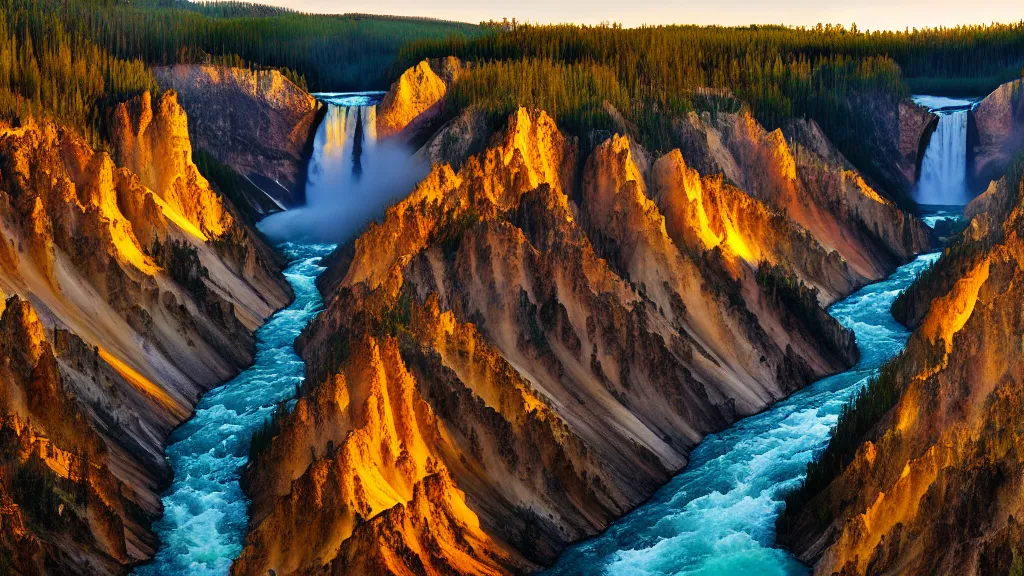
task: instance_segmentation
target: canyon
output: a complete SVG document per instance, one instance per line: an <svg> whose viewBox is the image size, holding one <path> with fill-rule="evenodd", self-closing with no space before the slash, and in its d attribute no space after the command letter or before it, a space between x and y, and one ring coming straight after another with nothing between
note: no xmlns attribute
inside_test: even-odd
<svg viewBox="0 0 1024 576"><path fill-rule="evenodd" d="M964 211L970 223L957 244L948 249L932 273L926 274L895 302L894 312L915 330L905 353L888 368L883 384L894 390L895 400L846 451L845 464L830 482L807 494L805 502L786 513L786 521L780 524L780 536L803 560L816 562L816 574L877 574L920 573L943 574L1011 573L1020 562L1018 552L1020 546L1017 449L1020 405L1015 395L1020 383L1019 231L1021 187L1019 170L996 182Z"/></svg>
<svg viewBox="0 0 1024 576"><path fill-rule="evenodd" d="M197 64L154 68L164 93L119 104L112 114L109 154L50 121L3 127L0 140L3 241L0 256L3 433L11 447L0 463L19 495L0 494L4 517L0 541L18 573L122 573L155 557L139 574L192 570L238 574L529 574L553 565L567 547L606 530L720 443L717 434L733 425L779 424L765 408L795 406L838 389L790 471L797 476L842 406L907 336L881 308L864 317L852 306L891 299L919 273L922 278L893 304L896 318L918 329L898 363L917 365L898 410L899 433L879 433L808 511L790 510L780 539L820 572L883 573L911 560L949 567L1013 541L1012 505L994 538L941 558L920 542L945 541L910 504L936 478L940 460L918 463L923 451L966 468L956 486L975 486L982 423L1014 414L987 408L962 424L952 404L919 409L921 397L945 397L950 363L963 374L985 341L961 352L960 340L977 329L979 304L1007 294L1001 309L986 305L986 324L1013 323L1011 306L1018 195L1009 181L993 184L969 206L965 248L926 273L938 235L900 205L921 175L923 156L940 118L909 101L880 112L875 136L884 142L870 177L852 165L812 119L794 119L770 131L744 106L733 112L689 112L671 123L680 148L652 154L626 126L619 134L575 136L546 111L519 107L497 120L471 106L453 111L448 97L469 65L448 57L422 61L406 71L376 103L345 104L339 95L312 97L279 72ZM272 249L255 229L339 201L333 182L315 180L329 162L344 162L345 186L367 186L366 168L390 146L405 147L415 182L393 197L360 199L358 226L337 245L291 243ZM974 146L966 180L1009 166L1018 132L1001 129L1019 102L1012 87L981 102L969 118L966 137ZM189 523L210 490L230 526ZM857 349L864 323L886 330L884 354ZM908 491L891 510L871 489ZM197 163L246 184L230 191ZM892 475L904 455L917 484ZM160 543L152 525L166 505L182 511L160 521ZM818 505L837 513L826 531ZM1009 462L1010 448L986 445ZM188 466L210 475L200 486ZM999 347L1009 363L1012 341Z"/></svg>

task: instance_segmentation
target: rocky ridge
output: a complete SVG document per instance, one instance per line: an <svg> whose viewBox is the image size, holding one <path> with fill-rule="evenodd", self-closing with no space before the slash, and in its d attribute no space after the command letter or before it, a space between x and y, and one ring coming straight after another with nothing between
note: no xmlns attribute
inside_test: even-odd
<svg viewBox="0 0 1024 576"><path fill-rule="evenodd" d="M176 65L167 67L155 67L152 72L162 88L176 91L182 107L188 114L192 145L211 154L218 160L249 180L269 197L251 199L262 214L280 209L277 204L288 206L303 203L308 160L312 152L312 141L324 109L315 98L297 86L277 70L257 70L205 65Z"/></svg>
<svg viewBox="0 0 1024 576"><path fill-rule="evenodd" d="M957 243L946 250L939 262L896 302L903 318L917 327L903 355L883 372L883 384L893 391L894 403L850 450L849 462L833 480L791 511L780 525L780 536L804 560L815 565L815 574L971 574L1012 573L1019 568L1024 534L1021 530L1020 404L1022 319L1021 262L1022 185L1019 169L993 185L967 208L970 223Z"/></svg>
<svg viewBox="0 0 1024 576"><path fill-rule="evenodd" d="M1018 80L1002 85L976 105L968 114L968 184L974 194L987 190L991 182L999 180L1018 152L1024 149L1024 97L1021 92L1023 80Z"/></svg>
<svg viewBox="0 0 1024 576"><path fill-rule="evenodd" d="M405 71L391 87L377 107L377 133L380 138L396 138L400 140L409 140L440 117L444 100L449 88L456 82L463 65L457 58L450 57L442 59L425 60Z"/></svg>
<svg viewBox="0 0 1024 576"><path fill-rule="evenodd" d="M0 321L0 345L4 346L0 399L4 453L0 459L4 532L0 546L9 551L15 571L24 574L63 573L118 574L153 554L156 544L149 523L162 512L158 494L170 479L162 448L172 428L188 417L200 394L252 362L254 328L291 297L276 256L243 226L192 163L186 116L171 91L155 101L147 94L120 105L114 112L110 142L115 155L94 151L77 135L48 121L0 127L0 292L6 301Z"/></svg>

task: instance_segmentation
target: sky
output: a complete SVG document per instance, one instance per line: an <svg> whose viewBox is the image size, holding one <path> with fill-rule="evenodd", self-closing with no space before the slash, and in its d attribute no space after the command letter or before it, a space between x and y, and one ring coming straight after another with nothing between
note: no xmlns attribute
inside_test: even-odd
<svg viewBox="0 0 1024 576"><path fill-rule="evenodd" d="M617 22L629 27L647 24L711 24L734 25L762 24L813 25L817 23L856 24L861 30L896 29L1019 21L1024 18L1024 8L1019 0L850 0L843 2L823 0L776 0L769 2L753 0L680 0L673 2L650 0L510 0L255 0L262 3L284 6L305 12L336 13L354 12L441 18L475 23L491 19L499 20L504 17L537 23L571 22L589 24Z"/></svg>

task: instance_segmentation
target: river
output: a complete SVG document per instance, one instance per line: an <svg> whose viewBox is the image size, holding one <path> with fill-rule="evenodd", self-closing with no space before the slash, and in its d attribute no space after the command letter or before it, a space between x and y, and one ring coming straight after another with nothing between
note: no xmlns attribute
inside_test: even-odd
<svg viewBox="0 0 1024 576"><path fill-rule="evenodd" d="M818 381L759 414L740 421L723 432L707 436L692 453L689 465L645 504L613 524L602 534L568 549L546 576L651 576L804 575L810 571L786 550L775 547L775 522L784 507L784 496L802 482L808 461L825 447L842 408L877 371L880 366L903 349L910 333L890 316L889 307L898 294L939 257L929 253L902 267L887 279L866 287L832 306L829 311L843 325L855 331L861 354L860 362L848 371Z"/></svg>
<svg viewBox="0 0 1024 576"><path fill-rule="evenodd" d="M322 300L314 280L323 271L319 260L333 249L334 245L286 243L278 247L290 260L285 276L296 294L292 304L274 315L257 331L257 349L253 365L228 382L204 395L197 406L194 417L183 424L171 435L166 453L175 475L172 485L163 495L164 516L153 525L161 540L161 546L152 562L138 568L134 573L141 576L227 575L231 563L241 552L248 521L247 508L249 503L239 484L241 472L247 460L250 437L271 413L278 402L292 398L297 384L304 378L304 361L294 352L294 340L322 307Z"/></svg>

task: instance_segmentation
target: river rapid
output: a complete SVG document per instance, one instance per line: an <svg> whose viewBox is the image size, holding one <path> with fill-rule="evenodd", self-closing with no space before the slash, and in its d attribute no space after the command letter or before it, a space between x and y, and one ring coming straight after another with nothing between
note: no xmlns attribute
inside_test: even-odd
<svg viewBox="0 0 1024 576"><path fill-rule="evenodd" d="M322 300L314 281L323 270L319 261L333 250L334 245L286 243L278 247L291 262L284 273L295 294L293 304L273 315L257 332L257 351L253 365L228 382L204 395L197 406L194 417L183 424L171 435L166 453L174 474L173 483L163 495L164 516L153 525L161 540L161 546L152 562L138 568L134 573L140 576L204 575L223 575L228 573L232 561L241 553L248 520L247 508L249 503L238 482L247 460L251 436L271 413L278 402L291 399L305 374L305 362L294 352L294 342L301 331L322 308Z"/></svg>

